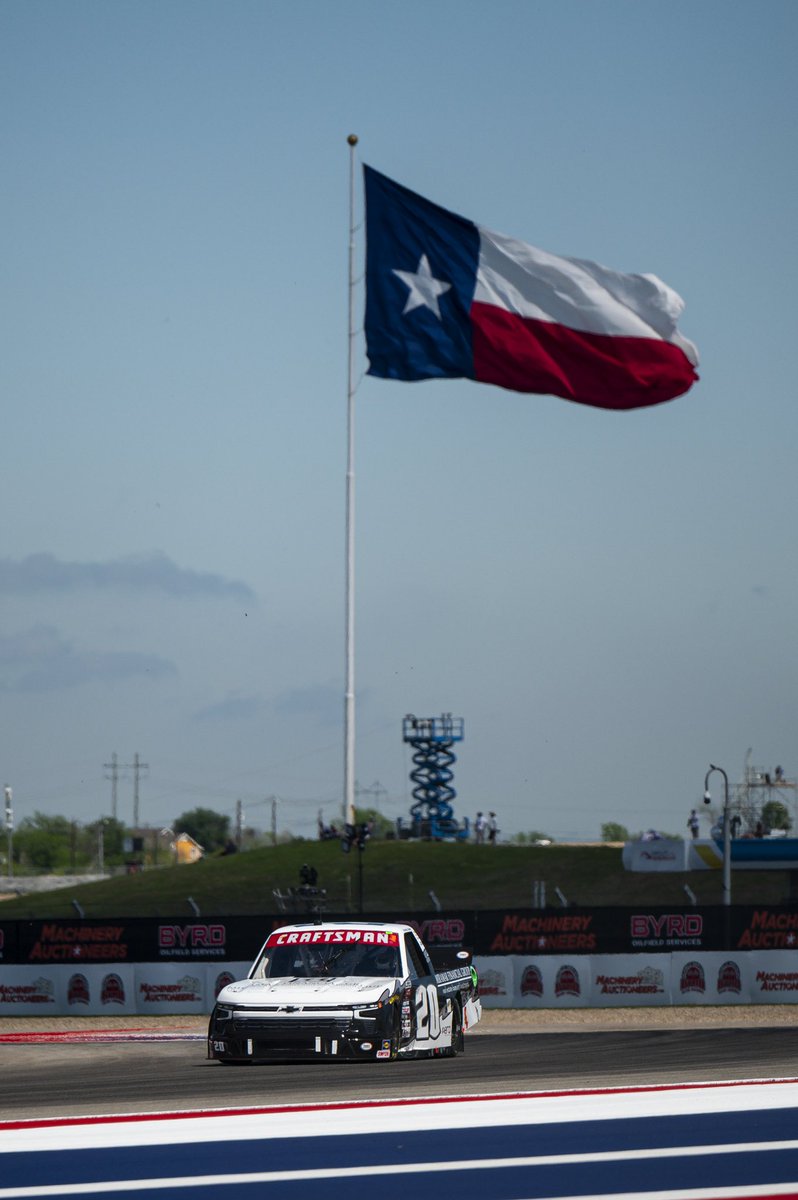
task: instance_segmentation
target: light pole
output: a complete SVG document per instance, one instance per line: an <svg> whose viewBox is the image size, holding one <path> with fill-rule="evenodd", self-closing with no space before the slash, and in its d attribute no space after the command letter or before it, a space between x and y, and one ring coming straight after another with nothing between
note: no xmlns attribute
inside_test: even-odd
<svg viewBox="0 0 798 1200"><path fill-rule="evenodd" d="M728 783L728 776L723 768L711 764L705 776L704 802L707 804L711 803L711 796L708 787L709 777L715 771L722 775L724 783L723 832L723 904L728 907L731 903L731 862L729 798Z"/></svg>
<svg viewBox="0 0 798 1200"><path fill-rule="evenodd" d="M5 825L7 833L7 851L8 855L7 868L7 872L9 880L13 878L13 839L14 819L12 803L12 788L6 784L4 788L5 810Z"/></svg>

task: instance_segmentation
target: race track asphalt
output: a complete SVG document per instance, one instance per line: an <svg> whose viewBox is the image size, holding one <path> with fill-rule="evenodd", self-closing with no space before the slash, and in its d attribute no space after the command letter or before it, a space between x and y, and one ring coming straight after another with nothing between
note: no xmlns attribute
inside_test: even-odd
<svg viewBox="0 0 798 1200"><path fill-rule="evenodd" d="M0 1021L0 1058L3 1084L0 1090L0 1120L13 1120L298 1104L628 1086L798 1077L798 1028L791 1008L767 1013L767 1023L755 1025L733 1010L715 1010L714 1020L687 1012L680 1021L643 1021L637 1012L623 1021L623 1014L612 1014L613 1028L592 1028L585 1017L573 1028L515 1019L511 1013L486 1014L486 1020L466 1041L466 1054L456 1059L357 1064L338 1062L225 1066L206 1060L201 1020L160 1023L169 1041L115 1041L55 1043L42 1040L22 1044L1 1040L11 1034L10 1023ZM131 1019L128 1024L142 1028L142 1020ZM148 1028L157 1036L157 1022Z"/></svg>

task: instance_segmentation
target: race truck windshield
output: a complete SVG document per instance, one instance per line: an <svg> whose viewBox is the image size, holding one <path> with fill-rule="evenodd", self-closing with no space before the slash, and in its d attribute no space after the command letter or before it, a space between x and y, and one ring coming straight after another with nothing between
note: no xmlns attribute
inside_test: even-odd
<svg viewBox="0 0 798 1200"><path fill-rule="evenodd" d="M336 978L352 976L393 978L400 974L400 959L398 947L392 946L372 946L360 944L341 945L337 944L316 944L312 945L284 945L265 948L252 973L252 978Z"/></svg>

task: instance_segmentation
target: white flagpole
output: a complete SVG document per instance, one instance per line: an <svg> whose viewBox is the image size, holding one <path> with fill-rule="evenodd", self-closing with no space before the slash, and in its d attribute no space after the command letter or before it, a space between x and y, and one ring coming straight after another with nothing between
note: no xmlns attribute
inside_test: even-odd
<svg viewBox="0 0 798 1200"><path fill-rule="evenodd" d="M350 150L350 193L348 291L348 324L349 334L348 357L347 448L346 491L346 579L345 592L346 628L345 645L346 669L344 730L345 734L343 816L346 824L355 825L355 730L354 581L354 406L355 380L354 346L356 334L354 328L355 225L354 210L355 174L355 150L358 140L356 135L350 134L347 139Z"/></svg>

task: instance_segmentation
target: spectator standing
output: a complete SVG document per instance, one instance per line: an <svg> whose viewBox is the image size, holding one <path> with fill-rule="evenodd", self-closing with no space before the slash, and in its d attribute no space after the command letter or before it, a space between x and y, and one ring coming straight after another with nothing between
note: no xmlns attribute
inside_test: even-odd
<svg viewBox="0 0 798 1200"><path fill-rule="evenodd" d="M478 810L474 824L475 836L475 840L476 844L480 844L484 843L486 825L486 821L482 812Z"/></svg>
<svg viewBox="0 0 798 1200"><path fill-rule="evenodd" d="M488 839L490 844L495 844L498 831L496 816L495 812L489 812L488 825Z"/></svg>
<svg viewBox="0 0 798 1200"><path fill-rule="evenodd" d="M699 835L700 823L698 814L695 808L691 809L687 824L693 839L697 839Z"/></svg>

